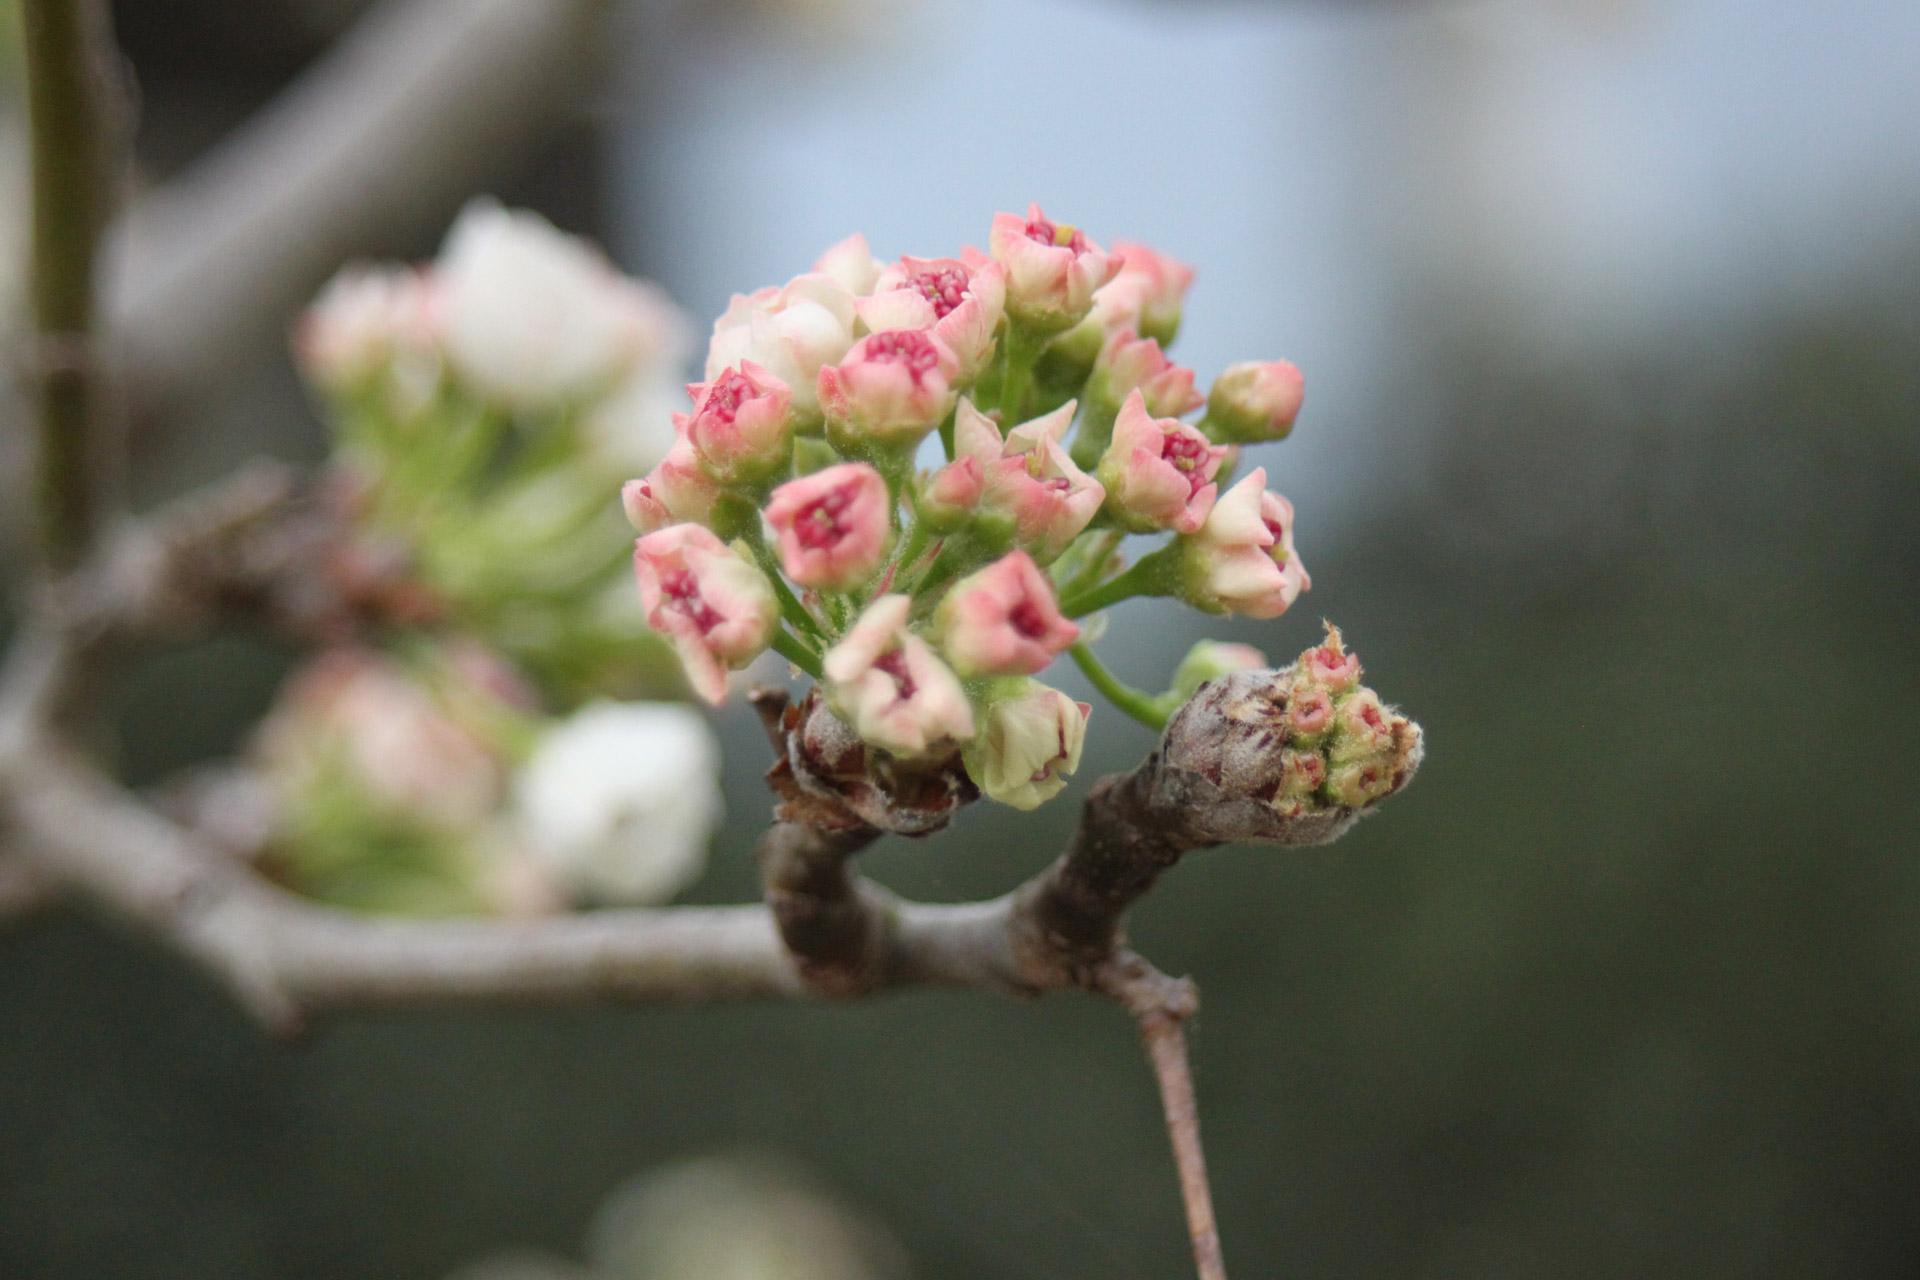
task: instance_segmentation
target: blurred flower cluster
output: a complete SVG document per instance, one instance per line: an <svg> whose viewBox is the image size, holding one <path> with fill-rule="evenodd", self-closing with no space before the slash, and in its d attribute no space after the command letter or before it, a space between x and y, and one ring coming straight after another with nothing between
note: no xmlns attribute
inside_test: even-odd
<svg viewBox="0 0 1920 1280"><path fill-rule="evenodd" d="M535 216L478 200L458 217L437 260L422 266L348 266L327 286L299 324L295 351L336 432L330 494L350 535L342 556L405 586L383 609L391 632L320 652L287 682L249 749L246 776L262 817L252 851L266 871L306 894L356 908L417 913L540 913L578 904L665 901L698 876L720 808L718 747L703 717L685 704L613 700L678 690L671 653L647 628L631 589L617 496L622 478L661 460L674 440L671 397L687 347L687 321L657 287L623 276L594 249Z"/></svg>
<svg viewBox="0 0 1920 1280"><path fill-rule="evenodd" d="M1285 438L1302 404L1301 375L1285 361L1232 365L1202 394L1192 371L1168 359L1193 271L1149 246L1116 240L1111 250L1033 206L1025 215L997 214L984 252L880 262L858 234L829 249L808 273L735 299L714 326L704 372L662 461L622 491L626 513L639 532L634 564L649 623L673 642L695 691L716 704L728 695L728 676L771 647L815 679L828 707L886 762L959 756L974 786L999 802L1030 809L1058 793L1079 763L1090 708L1034 679L1066 651L1124 711L1163 724L1179 689L1152 696L1121 684L1094 658L1078 620L1132 596L1170 596L1209 613L1275 618L1310 584L1293 542L1293 510L1256 467L1234 483L1242 447ZM1121 552L1128 535L1168 535L1129 564Z"/></svg>
<svg viewBox="0 0 1920 1280"><path fill-rule="evenodd" d="M688 343L688 321L656 286L623 276L595 250L531 214L476 200L457 219L437 260L419 267L350 265L329 283L296 330L301 369L323 395L336 438L334 473L366 544L401 562L420 590L419 615L452 615L563 697L661 688L662 660L621 581L624 559L614 498L622 479L659 461L673 441L671 407Z"/></svg>

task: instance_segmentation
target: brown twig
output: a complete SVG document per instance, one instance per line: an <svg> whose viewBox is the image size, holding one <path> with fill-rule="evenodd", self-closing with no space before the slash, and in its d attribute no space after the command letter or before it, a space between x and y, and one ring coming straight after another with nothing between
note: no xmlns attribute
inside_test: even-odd
<svg viewBox="0 0 1920 1280"><path fill-rule="evenodd" d="M1139 1017L1139 1026L1160 1090L1165 1118L1175 1157L1199 1280L1225 1280L1224 1263L1199 1134L1199 1119L1182 1020L1164 1011L1152 1010Z"/></svg>

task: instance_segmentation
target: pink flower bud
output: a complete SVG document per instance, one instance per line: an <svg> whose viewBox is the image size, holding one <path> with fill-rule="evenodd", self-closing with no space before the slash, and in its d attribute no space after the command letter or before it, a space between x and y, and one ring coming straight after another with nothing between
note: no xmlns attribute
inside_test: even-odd
<svg viewBox="0 0 1920 1280"><path fill-rule="evenodd" d="M1213 480L1227 456L1227 449L1212 444L1193 427L1172 418L1155 418L1147 408L1141 391L1129 393L1115 421L1111 441L1096 471L1107 492L1107 508L1126 529L1139 533L1169 529L1190 534L1202 527L1214 505L1217 490Z"/></svg>
<svg viewBox="0 0 1920 1280"><path fill-rule="evenodd" d="M1185 295L1194 277L1193 268L1140 242L1116 240L1113 251L1123 259L1122 269L1107 289L1124 290L1132 313L1122 321L1116 308L1108 323L1124 323L1165 346L1173 341L1180 323ZM1101 300L1096 297L1096 311L1101 310Z"/></svg>
<svg viewBox="0 0 1920 1280"><path fill-rule="evenodd" d="M780 288L764 288L750 295L735 295L726 311L715 323L704 374L710 380L750 359L789 387L796 412L805 419L818 420L817 377L822 366L837 363L854 343L854 295L829 275L816 273L798 276Z"/></svg>
<svg viewBox="0 0 1920 1280"><path fill-rule="evenodd" d="M851 449L878 447L895 450L910 449L938 425L952 407L955 393L951 385L957 368L953 353L928 331L907 329L876 332L858 341L839 364L820 369L817 388L830 439L839 447Z"/></svg>
<svg viewBox="0 0 1920 1280"><path fill-rule="evenodd" d="M848 463L830 467L779 486L772 493L764 514L775 532L785 575L797 585L831 591L848 591L869 579L884 559L889 538L891 501L886 482L876 470L866 464Z"/></svg>
<svg viewBox="0 0 1920 1280"><path fill-rule="evenodd" d="M635 573L649 625L672 641L696 693L717 706L727 695L726 670L741 668L769 646L778 622L778 607L771 584L752 561L704 528L693 524L676 524L645 535L636 542Z"/></svg>
<svg viewBox="0 0 1920 1280"><path fill-rule="evenodd" d="M922 639L908 631L906 623L913 604L909 596L896 594L877 598L823 661L825 691L830 705L868 744L901 756L917 756L939 747L970 740L975 732L972 711L959 680Z"/></svg>
<svg viewBox="0 0 1920 1280"><path fill-rule="evenodd" d="M1204 611L1235 613L1257 618L1279 617L1311 582L1292 543L1293 510L1284 497L1265 491L1265 469L1256 469L1219 500L1198 532L1184 540L1182 598Z"/></svg>
<svg viewBox="0 0 1920 1280"><path fill-rule="evenodd" d="M873 255L863 234L855 232L826 250L813 265L813 273L829 277L856 298L874 292L875 285L882 272L883 266Z"/></svg>
<svg viewBox="0 0 1920 1280"><path fill-rule="evenodd" d="M1346 652L1339 628L1328 625L1325 643L1302 655L1301 667L1307 678L1320 687L1336 695L1354 687L1358 682L1362 670L1357 655Z"/></svg>
<svg viewBox="0 0 1920 1280"><path fill-rule="evenodd" d="M1010 521L1015 540L1043 563L1053 561L1090 522L1106 496L1101 484L1080 471L1060 444L1077 408L1071 401L1050 413L1013 429L1003 439L996 424L963 398L956 414L955 435L956 456L976 458L985 477L980 512Z"/></svg>
<svg viewBox="0 0 1920 1280"><path fill-rule="evenodd" d="M986 725L978 740L963 748L963 759L970 777L983 793L996 801L1023 810L1032 810L1061 791L1080 763L1090 707L1038 682L1028 681L1022 692L996 700L986 712Z"/></svg>
<svg viewBox="0 0 1920 1280"><path fill-rule="evenodd" d="M1005 277L1001 264L990 260L970 266L957 259L921 259L905 257L881 273L871 296L856 300L858 314L870 330L928 329L954 352L957 365L954 381L959 387L973 384L995 355L995 334L1004 313Z"/></svg>
<svg viewBox="0 0 1920 1280"><path fill-rule="evenodd" d="M623 509L636 531L644 535L681 522L703 523L709 516L721 489L700 465L691 443L682 430L673 447L647 477L627 482L622 491Z"/></svg>
<svg viewBox="0 0 1920 1280"><path fill-rule="evenodd" d="M985 472L981 459L968 454L964 454L937 470L922 484L915 511L936 533L952 533L971 518L984 492Z"/></svg>
<svg viewBox="0 0 1920 1280"><path fill-rule="evenodd" d="M1382 753L1391 749L1393 742L1390 714L1372 690L1362 688L1343 700L1333 718L1337 723L1337 738L1330 753L1334 760L1343 761Z"/></svg>
<svg viewBox="0 0 1920 1280"><path fill-rule="evenodd" d="M335 274L301 319L295 334L295 352L304 373L320 389L337 393L360 389L396 362L409 360L429 366L433 377L439 376L435 291L429 278L413 270L350 266Z"/></svg>
<svg viewBox="0 0 1920 1280"><path fill-rule="evenodd" d="M1109 335L1094 366L1094 383L1089 392L1109 405L1121 404L1132 391L1139 390L1147 410L1153 417L1179 417L1206 402L1195 388L1193 370L1169 362L1156 339L1139 337L1131 327L1116 330Z"/></svg>
<svg viewBox="0 0 1920 1280"><path fill-rule="evenodd" d="M1055 332L1072 327L1085 317L1093 305L1093 293L1111 280L1122 265L1120 258L1108 254L1076 228L1048 220L1035 203L1025 218L1005 213L995 215L989 239L990 256L1006 268L1006 308L1011 318L1040 332Z"/></svg>
<svg viewBox="0 0 1920 1280"><path fill-rule="evenodd" d="M1214 383L1207 398L1207 414L1202 425L1213 439L1228 443L1257 443L1285 438L1291 431L1302 404L1304 392L1302 374L1293 364L1283 361L1266 362L1243 362L1228 367Z"/></svg>
<svg viewBox="0 0 1920 1280"><path fill-rule="evenodd" d="M686 420L684 435L707 472L724 485L763 479L789 460L793 420L791 392L786 384L749 359L735 369L728 369L709 382L688 387L695 408Z"/></svg>
<svg viewBox="0 0 1920 1280"><path fill-rule="evenodd" d="M1326 785L1327 794L1334 804L1354 808L1360 808L1392 791L1395 785L1396 773L1392 760L1379 756L1369 756L1331 767Z"/></svg>
<svg viewBox="0 0 1920 1280"><path fill-rule="evenodd" d="M1035 675L1078 639L1080 628L1060 614L1051 584L1026 553L1015 551L957 583L940 603L934 623L942 649L960 675Z"/></svg>

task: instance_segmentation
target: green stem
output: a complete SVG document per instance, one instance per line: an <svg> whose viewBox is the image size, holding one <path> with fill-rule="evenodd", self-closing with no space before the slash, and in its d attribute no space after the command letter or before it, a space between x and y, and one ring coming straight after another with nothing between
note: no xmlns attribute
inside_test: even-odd
<svg viewBox="0 0 1920 1280"><path fill-rule="evenodd" d="M784 578L777 560L765 543L763 533L756 528L745 538L760 566L772 585L783 616L795 629L817 641L825 640L825 633L820 623L795 595Z"/></svg>
<svg viewBox="0 0 1920 1280"><path fill-rule="evenodd" d="M932 535L926 521L916 515L911 528L894 557L896 569L896 584L900 575L910 571L913 565L925 551L931 539Z"/></svg>
<svg viewBox="0 0 1920 1280"><path fill-rule="evenodd" d="M1102 664L1085 643L1075 643L1069 651L1076 664L1094 685L1116 708L1157 731L1165 728L1170 712L1161 699L1127 684L1116 677Z"/></svg>
<svg viewBox="0 0 1920 1280"><path fill-rule="evenodd" d="M1026 405L1032 386L1034 366L1049 337L1019 324L1010 324L1005 340L1007 362L1004 380L1000 388L1001 434L1024 421Z"/></svg>
<svg viewBox="0 0 1920 1280"><path fill-rule="evenodd" d="M1083 554L1084 560L1070 579L1062 585L1057 594L1063 598L1077 596L1095 585L1104 571L1107 562L1126 535L1123 530L1112 529L1096 534Z"/></svg>
<svg viewBox="0 0 1920 1280"><path fill-rule="evenodd" d="M776 632L771 644L773 649L817 681L822 679L821 657L793 634L783 629Z"/></svg>
<svg viewBox="0 0 1920 1280"><path fill-rule="evenodd" d="M1137 596L1163 596L1175 594L1178 561L1175 557L1177 542L1146 555L1125 571L1104 583L1063 600L1060 609L1068 618L1078 618Z"/></svg>
<svg viewBox="0 0 1920 1280"><path fill-rule="evenodd" d="M951 463L955 457L955 435L957 416L957 399L955 408L949 411L941 423L938 429L946 460Z"/></svg>
<svg viewBox="0 0 1920 1280"><path fill-rule="evenodd" d="M71 567L84 556L98 520L95 475L100 408L93 332L96 248L109 216L110 101L105 70L113 58L103 0L23 0L22 25L32 149L32 265L39 390L36 495L40 539L46 559L55 569Z"/></svg>

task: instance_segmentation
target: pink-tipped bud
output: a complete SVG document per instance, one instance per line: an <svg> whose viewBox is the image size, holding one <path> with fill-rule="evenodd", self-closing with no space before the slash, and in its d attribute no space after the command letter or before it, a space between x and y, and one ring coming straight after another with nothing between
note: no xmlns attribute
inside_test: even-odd
<svg viewBox="0 0 1920 1280"><path fill-rule="evenodd" d="M1252 444L1283 439L1290 433L1303 403L1304 385L1300 371L1288 361L1238 363L1228 367L1214 383L1207 397L1207 413L1201 425L1212 439L1224 443Z"/></svg>
<svg viewBox="0 0 1920 1280"><path fill-rule="evenodd" d="M922 639L906 628L913 601L906 595L894 594L877 598L836 646L827 652L823 662L825 694L835 713L852 726L864 742L898 756L914 757L972 739L975 731L972 711L959 680Z"/></svg>
<svg viewBox="0 0 1920 1280"><path fill-rule="evenodd" d="M1334 760L1346 760L1385 752L1392 744L1391 714L1372 690L1360 688L1340 703L1337 713L1337 737L1331 752Z"/></svg>
<svg viewBox="0 0 1920 1280"><path fill-rule="evenodd" d="M335 274L303 316L295 332L295 352L303 371L319 388L332 393L358 392L397 362L413 361L431 366L435 377L438 373L436 292L429 277L411 269L381 269L352 265Z"/></svg>
<svg viewBox="0 0 1920 1280"><path fill-rule="evenodd" d="M838 447L853 451L908 451L934 429L953 406L956 359L944 343L925 330L901 329L873 333L857 342L838 365L821 368L818 377L818 395L828 426L828 437Z"/></svg>
<svg viewBox="0 0 1920 1280"><path fill-rule="evenodd" d="M943 652L962 676L1036 674L1079 638L1079 627L1060 614L1050 582L1025 552L1015 551L957 583L939 605L934 624Z"/></svg>
<svg viewBox="0 0 1920 1280"><path fill-rule="evenodd" d="M1111 332L1097 357L1088 394L1113 407L1122 404L1131 392L1140 391L1148 414L1157 418L1175 418L1197 408L1206 401L1194 387L1194 371L1169 361L1156 339L1139 337L1130 327Z"/></svg>
<svg viewBox="0 0 1920 1280"><path fill-rule="evenodd" d="M1191 267L1140 242L1115 240L1113 251L1123 259L1122 269L1107 289L1125 289L1130 312L1123 317L1117 310L1112 319L1113 326L1124 323L1146 337L1156 339L1163 348L1174 340L1180 324L1185 296L1196 274ZM1096 298L1096 313L1101 310L1100 299Z"/></svg>
<svg viewBox="0 0 1920 1280"><path fill-rule="evenodd" d="M1221 497L1196 535L1183 539L1181 597L1203 611L1266 618L1280 616L1311 583L1292 542L1293 508L1282 496L1265 491L1265 469L1256 469Z"/></svg>
<svg viewBox="0 0 1920 1280"><path fill-rule="evenodd" d="M1214 445L1192 427L1173 418L1155 418L1148 410L1142 393L1136 389L1127 396L1115 421L1111 441L1095 472L1107 491L1107 509L1118 523L1133 532L1173 531L1192 534L1201 528L1213 507L1218 490L1213 482L1227 456L1227 449Z"/></svg>
<svg viewBox="0 0 1920 1280"><path fill-rule="evenodd" d="M720 487L702 468L691 444L683 431L665 457L646 478L627 482L622 491L623 510L638 533L647 534L675 523L703 523L708 519L720 494Z"/></svg>
<svg viewBox="0 0 1920 1280"><path fill-rule="evenodd" d="M955 386L970 386L990 364L996 351L995 334L1005 311L1005 268L991 260L969 264L957 259L921 259L906 257L882 271L871 296L855 301L860 317L870 330L927 329L953 352L956 359Z"/></svg>
<svg viewBox="0 0 1920 1280"><path fill-rule="evenodd" d="M1032 810L1059 793L1080 763L1090 707L1038 682L1027 681L1022 691L995 700L985 713L985 725L978 739L962 749L967 772L982 792L995 801L1023 810Z"/></svg>
<svg viewBox="0 0 1920 1280"><path fill-rule="evenodd" d="M823 252L813 265L813 272L831 279L856 298L873 293L884 266L874 256L864 235L856 231Z"/></svg>
<svg viewBox="0 0 1920 1280"><path fill-rule="evenodd" d="M709 382L688 387L695 407L685 421L684 434L706 471L722 484L733 485L766 479L790 459L793 420L791 391L786 384L753 361L743 361L739 367L726 369Z"/></svg>
<svg viewBox="0 0 1920 1280"><path fill-rule="evenodd" d="M770 581L750 559L701 526L680 523L648 534L636 542L635 573L649 625L673 642L695 692L712 704L724 703L727 692L726 670L742 668L770 645L778 622L778 606Z"/></svg>
<svg viewBox="0 0 1920 1280"><path fill-rule="evenodd" d="M766 508L766 519L775 531L782 567L787 577L800 586L835 592L851 590L871 578L885 557L891 530L889 491L883 478L870 465L848 462L793 480L774 489Z"/></svg>
<svg viewBox="0 0 1920 1280"><path fill-rule="evenodd" d="M1102 485L1079 469L1059 442L1073 419L1075 404L1071 401L1045 416L1013 428L1003 439L997 426L967 400L963 399L958 406L955 428L956 454L977 460L985 479L979 505L980 514L1003 522L1011 528L1013 540L1043 563L1052 562L1091 521L1106 497Z"/></svg>
<svg viewBox="0 0 1920 1280"><path fill-rule="evenodd" d="M704 373L710 380L750 359L787 384L797 416L818 423L817 376L820 368L841 361L853 344L856 319L853 294L832 276L816 272L794 278L783 287L762 289L750 295L734 295L726 312L715 322Z"/></svg>
<svg viewBox="0 0 1920 1280"><path fill-rule="evenodd" d="M1361 674L1361 665L1356 655L1347 652L1339 629L1328 623L1326 630L1326 638L1323 644L1303 654L1301 665L1304 675L1317 685L1337 695L1356 686Z"/></svg>
<svg viewBox="0 0 1920 1280"><path fill-rule="evenodd" d="M985 470L980 458L963 453L952 462L935 471L922 483L916 505L917 514L935 533L946 534L959 529L973 516L984 492Z"/></svg>
<svg viewBox="0 0 1920 1280"><path fill-rule="evenodd" d="M1006 269L1006 310L1014 320L1036 331L1050 333L1067 329L1084 319L1092 307L1094 293L1112 279L1121 266L1121 258L1107 253L1076 228L1047 219L1037 204L1032 204L1026 217L1003 213L995 215L989 239L990 255Z"/></svg>
<svg viewBox="0 0 1920 1280"><path fill-rule="evenodd" d="M1323 690L1309 686L1298 688L1288 703L1287 721L1289 731L1296 740L1318 741L1334 723L1335 710L1332 698Z"/></svg>

